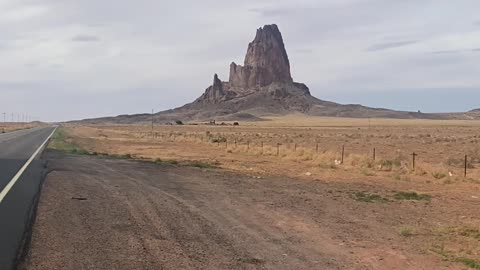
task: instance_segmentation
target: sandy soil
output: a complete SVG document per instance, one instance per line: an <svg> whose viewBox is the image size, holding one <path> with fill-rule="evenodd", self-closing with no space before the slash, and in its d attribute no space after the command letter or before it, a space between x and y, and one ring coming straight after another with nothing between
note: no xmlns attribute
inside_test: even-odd
<svg viewBox="0 0 480 270"><path fill-rule="evenodd" d="M214 169L202 169L114 159L102 159L85 156L70 156L50 151L49 173L41 198L30 251L21 269L466 269L460 257L478 258L478 219L479 200L471 194L460 193L433 194L432 200L406 201L394 199L395 193L412 184L399 181L394 188L373 183L347 182L292 178L284 176L265 176L259 177ZM361 192L377 194L386 200L367 203L355 196Z"/></svg>

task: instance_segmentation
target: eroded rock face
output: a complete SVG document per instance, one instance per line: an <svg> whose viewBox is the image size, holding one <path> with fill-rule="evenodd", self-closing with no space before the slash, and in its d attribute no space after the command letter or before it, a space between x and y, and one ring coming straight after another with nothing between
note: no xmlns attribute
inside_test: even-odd
<svg viewBox="0 0 480 270"><path fill-rule="evenodd" d="M226 96L223 85L222 81L219 79L217 74L214 75L213 85L206 89L205 93L199 98L199 100L209 102L215 103L220 101Z"/></svg>
<svg viewBox="0 0 480 270"><path fill-rule="evenodd" d="M230 66L230 74L228 82L222 82L215 73L213 85L206 89L205 93L193 103L208 104L217 104L229 100L246 96L257 93L270 92L271 85L279 88L271 97L281 98L291 95L298 95L298 93L310 95L308 88L305 85L294 83L291 74L289 61L281 33L276 25L268 25L258 29L255 38L249 45L243 66L232 63Z"/></svg>
<svg viewBox="0 0 480 270"><path fill-rule="evenodd" d="M267 25L262 28L258 29L254 40L249 44L243 67L232 62L230 69L230 77L229 82L232 87L249 88L255 88L267 86L274 82L293 82L290 71L290 65L281 33L276 25Z"/></svg>

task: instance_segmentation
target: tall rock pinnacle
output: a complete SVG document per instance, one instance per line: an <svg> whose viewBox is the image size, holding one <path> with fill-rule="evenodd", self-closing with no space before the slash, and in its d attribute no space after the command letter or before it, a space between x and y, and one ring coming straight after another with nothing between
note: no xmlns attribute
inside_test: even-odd
<svg viewBox="0 0 480 270"><path fill-rule="evenodd" d="M253 88L266 86L274 82L293 82L290 71L290 64L284 44L282 36L276 24L274 24L272 25L267 25L257 30L256 38L249 44L243 67L232 62L230 69L230 77L229 82L232 87L247 88Z"/></svg>
<svg viewBox="0 0 480 270"><path fill-rule="evenodd" d="M219 79L217 74L214 75L213 85L208 88L207 89L200 99L201 100L215 103L222 99L225 95L225 91L224 90L222 81Z"/></svg>
<svg viewBox="0 0 480 270"><path fill-rule="evenodd" d="M230 67L230 76L228 82L222 82L215 73L213 84L207 88L204 94L194 102L197 103L208 103L212 104L221 103L231 99L241 97L256 92L260 92L264 88L274 83L290 86L306 94L310 95L308 88L304 85L293 82L290 71L290 65L282 36L276 24L271 24L258 29L254 40L249 45L243 66L232 63ZM282 91L276 91L277 96ZM285 89L281 94L286 95Z"/></svg>

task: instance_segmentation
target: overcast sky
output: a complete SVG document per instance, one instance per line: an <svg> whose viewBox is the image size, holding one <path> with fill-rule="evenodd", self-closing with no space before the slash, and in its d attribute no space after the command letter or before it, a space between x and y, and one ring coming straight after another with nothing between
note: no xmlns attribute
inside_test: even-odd
<svg viewBox="0 0 480 270"><path fill-rule="evenodd" d="M213 80L213 74L218 73L221 79L228 80L229 65L232 61L242 63L249 42L253 39L257 28L266 24L276 23L282 32L291 64L294 80L306 83L316 97L344 103L360 103L371 106L431 112L469 110L480 106L480 0L246 0L238 1L216 0L138 0L134 1L120 0L0 0L0 112L28 113L43 120L56 121L132 113L148 112L153 108L158 111L180 106L200 96Z"/></svg>

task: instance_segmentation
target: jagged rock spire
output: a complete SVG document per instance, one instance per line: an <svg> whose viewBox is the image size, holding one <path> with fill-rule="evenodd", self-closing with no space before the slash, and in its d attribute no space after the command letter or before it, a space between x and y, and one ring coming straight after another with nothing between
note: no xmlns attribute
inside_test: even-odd
<svg viewBox="0 0 480 270"><path fill-rule="evenodd" d="M222 81L219 79L217 74L214 74L213 85L206 89L206 90L204 94L198 99L200 100L214 103L220 100L225 96L225 92L224 90Z"/></svg>
<svg viewBox="0 0 480 270"><path fill-rule="evenodd" d="M293 82L290 71L290 64L284 44L282 36L277 26L276 24L271 25L267 25L257 30L256 38L249 44L243 67L232 62L230 69L230 77L229 81L232 87L248 88L263 87L275 82Z"/></svg>
<svg viewBox="0 0 480 270"><path fill-rule="evenodd" d="M222 82L215 73L214 77L213 85L206 89L205 93L195 102L200 103L218 103L236 97L244 95L246 93L258 91L262 88L270 85L274 83L292 84L293 82L290 71L290 64L282 36L276 24L267 25L257 30L255 38L249 45L243 66L232 63L230 67L230 75L228 83ZM305 85L306 91L301 90L308 94L308 89Z"/></svg>

